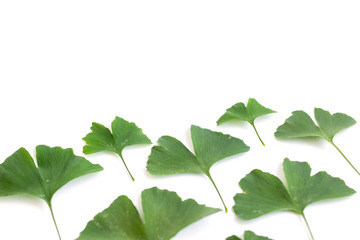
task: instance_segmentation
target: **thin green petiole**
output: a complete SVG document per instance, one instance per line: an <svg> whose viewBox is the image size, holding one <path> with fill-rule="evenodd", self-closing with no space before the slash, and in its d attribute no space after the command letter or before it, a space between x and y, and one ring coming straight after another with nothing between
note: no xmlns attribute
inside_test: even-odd
<svg viewBox="0 0 360 240"><path fill-rule="evenodd" d="M254 129L258 138L262 144L264 147L265 145L265 144L262 140L256 128L254 123L250 123Z"/></svg>
<svg viewBox="0 0 360 240"><path fill-rule="evenodd" d="M359 172L352 164L342 152L332 141L329 141L338 151L348 163L356 172L359 176L360 174Z"/></svg>
<svg viewBox="0 0 360 240"><path fill-rule="evenodd" d="M227 208L223 199L217 187L210 174L211 173L206 173L206 174L212 183L216 190L221 200L224 207L226 213L228 212Z"/></svg>
<svg viewBox="0 0 360 240"><path fill-rule="evenodd" d="M305 216L303 212L301 215L305 222L308 230L310 234L312 240L314 240L314 237L312 233L311 229Z"/></svg>
<svg viewBox="0 0 360 240"><path fill-rule="evenodd" d="M57 233L60 240L61 240L61 236L56 222L53 211L51 203L48 203L48 204L51 214L54 224L56 228Z"/></svg>
<svg viewBox="0 0 360 240"><path fill-rule="evenodd" d="M136 181L135 180L128 168L123 158L121 153L118 153L118 154L120 157L128 173L132 180L132 181Z"/></svg>

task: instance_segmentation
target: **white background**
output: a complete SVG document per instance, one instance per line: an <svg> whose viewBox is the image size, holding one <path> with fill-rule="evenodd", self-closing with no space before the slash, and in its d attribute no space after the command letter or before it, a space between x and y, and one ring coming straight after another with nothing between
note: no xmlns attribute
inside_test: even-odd
<svg viewBox="0 0 360 240"><path fill-rule="evenodd" d="M34 148L40 144L73 148L75 153L82 156L83 138L90 130L91 122L95 121L109 127L116 115L135 122L154 143L163 135L173 135L191 148L189 128L193 124L230 134L244 140L251 148L249 152L226 159L214 165L211 172L230 210L227 214L220 212L203 219L181 231L173 240L197 240L201 239L222 240L233 234L242 236L244 230L250 230L276 240L309 240L306 228L300 217L288 212L275 213L250 221L238 220L232 210L233 196L240 191L238 181L256 167L283 178L281 163L285 157L298 161L308 161L315 172L325 170L330 174L344 179L348 186L360 192L360 178L326 141L280 141L275 139L273 133L294 110L304 110L312 115L313 107L320 107L332 112L344 112L360 121L359 90L357 83L360 77L360 1L338 1L256 1L200 1L196 0L168 1L67 1L34 1L2 0L0 7L0 163L20 147L25 147L34 156ZM206 176L184 175L157 177L149 175L145 168L151 145L126 148L123 156L137 181L131 182L120 160L113 154L104 153L86 156L91 162L101 164L105 171L82 177L71 182L56 193L53 199L53 208L63 240L75 239L93 217L108 206L119 195L128 195L141 212L140 196L141 190L154 186L175 191L184 199L191 198L208 206L222 208L221 202ZM25 239L56 240L57 236L46 204L41 200L26 196L0 197L0 239L11 240ZM313 204L304 210L316 240L359 240L360 195L356 194L350 197ZM246 102L249 97L254 97L262 104L279 112L255 121L266 146L261 145L249 124L229 124L217 127L216 120L235 102ZM360 125L358 124L337 135L334 140L356 167L360 169L359 135Z"/></svg>

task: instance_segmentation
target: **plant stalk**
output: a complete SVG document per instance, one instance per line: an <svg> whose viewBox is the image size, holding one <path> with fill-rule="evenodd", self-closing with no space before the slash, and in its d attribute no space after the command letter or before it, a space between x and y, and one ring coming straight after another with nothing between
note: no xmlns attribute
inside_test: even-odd
<svg viewBox="0 0 360 240"><path fill-rule="evenodd" d="M56 222L53 211L51 203L48 203L48 204L51 214L54 224L56 228L57 233L59 238L59 240L61 240L61 236Z"/></svg>
<svg viewBox="0 0 360 240"><path fill-rule="evenodd" d="M343 157L348 163L356 172L359 176L360 175L359 171L356 169L348 159L338 147L331 141L329 141L337 150Z"/></svg>
<svg viewBox="0 0 360 240"><path fill-rule="evenodd" d="M264 147L265 145L265 144L262 140L256 128L254 123L250 123L254 129L258 138L262 144Z"/></svg>
<svg viewBox="0 0 360 240"><path fill-rule="evenodd" d="M314 237L310 227L306 218L304 214L305 213L301 213L301 215L305 222L309 233L310 233L311 239L314 240Z"/></svg>
<svg viewBox="0 0 360 240"><path fill-rule="evenodd" d="M135 180L128 168L124 160L124 158L123 158L121 153L118 153L118 154L120 157L128 173L132 180L132 181L136 181Z"/></svg>
<svg viewBox="0 0 360 240"><path fill-rule="evenodd" d="M206 173L206 174L212 183L216 190L221 200L224 207L226 213L228 212L227 208L223 199L217 187L210 174L211 173Z"/></svg>

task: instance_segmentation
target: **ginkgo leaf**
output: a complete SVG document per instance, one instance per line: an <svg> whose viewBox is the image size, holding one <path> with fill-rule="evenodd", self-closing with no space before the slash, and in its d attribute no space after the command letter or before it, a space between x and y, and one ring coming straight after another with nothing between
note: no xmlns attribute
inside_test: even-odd
<svg viewBox="0 0 360 240"><path fill-rule="evenodd" d="M158 175L166 175L184 173L203 173L209 178L218 193L226 212L227 209L218 189L215 184L210 174L210 169L213 164L223 159L239 153L247 152L249 148L242 140L219 132L214 132L210 130L198 127L199 126L191 125L191 134L195 155L189 150L178 140L172 137L166 136L161 137L158 141L159 145L152 148L147 164L147 169L151 174Z"/></svg>
<svg viewBox="0 0 360 240"><path fill-rule="evenodd" d="M99 171L103 169L100 165L90 163L89 161L82 157L74 155L72 149L65 149L58 147L51 148L44 145L40 145L36 147L36 155L37 167L35 164L33 159L26 149L21 148L5 160L0 166L0 196L7 196L21 194L29 194L44 199L48 205L57 231L60 239L60 234L53 213L51 201L53 196L57 190L70 181L78 177L91 173Z"/></svg>
<svg viewBox="0 0 360 240"><path fill-rule="evenodd" d="M93 122L91 129L93 131L86 135L83 139L86 143L83 149L84 154L88 154L105 151L111 151L117 153L121 159L124 165L132 180L134 179L127 166L122 155L123 148L133 145L144 144L151 144L151 140L144 134L141 129L137 127L135 123L129 122L117 116L112 123L111 128L112 132L104 126L98 123Z"/></svg>
<svg viewBox="0 0 360 240"><path fill-rule="evenodd" d="M183 201L176 193L154 187L143 191L141 196L144 222L140 217L138 212L129 198L125 196L118 197L110 206L102 212L96 215L93 220L89 222L77 240L116 240L120 239L125 240L168 240L175 236L182 229L206 216L210 215L219 211L219 209L211 208L201 205L190 199Z"/></svg>
<svg viewBox="0 0 360 240"><path fill-rule="evenodd" d="M244 236L244 240L271 240L271 239L266 237L260 236L259 236L255 234L251 231L245 231ZM242 239L234 235L232 236L227 238L226 240L240 240Z"/></svg>
<svg viewBox="0 0 360 240"><path fill-rule="evenodd" d="M352 117L342 113L336 113L332 115L327 111L324 110L320 108L315 108L314 112L315 118L322 132L325 139L329 141L332 141L335 135L339 132L357 123L356 122Z"/></svg>
<svg viewBox="0 0 360 240"><path fill-rule="evenodd" d="M359 172L342 152L335 144L333 140L334 136L339 132L355 124L356 122L353 118L345 114L341 113L336 113L332 115L327 111L320 108L315 108L314 111L315 118L318 125L316 125L309 115L303 111L294 111L290 117L286 119L284 124L278 127L275 133L275 136L280 139L292 139L299 138L316 137L323 138L336 148L337 150L355 171L360 175Z"/></svg>
<svg viewBox="0 0 360 240"><path fill-rule="evenodd" d="M79 240L100 240L104 239L109 240L119 240L117 239L131 240L135 239L142 240L148 240L145 232L145 228L143 223L136 208L131 201L127 196L120 196L106 209L100 213L95 216L93 220L89 222L84 230L80 234Z"/></svg>
<svg viewBox="0 0 360 240"><path fill-rule="evenodd" d="M247 220L259 217L272 212L281 211L291 211L301 215L308 226L308 223L304 214L304 210L308 205L318 201L344 197L355 193L355 191L347 186L342 179L332 177L325 172L319 172L311 177L311 169L308 163L291 161L286 158L283 164L283 168L285 175L287 187L275 176L269 173L262 172L261 170L254 170L243 178L239 184L243 191L241 194L236 194L234 198L235 202L233 209L237 216L242 219ZM309 232L312 234L309 227Z"/></svg>
<svg viewBox="0 0 360 240"><path fill-rule="evenodd" d="M273 113L275 113L276 112L272 110L263 106L257 102L254 98L249 98L248 102L246 107L245 104L241 102L235 104L230 108L228 108L224 114L218 119L217 124L218 125L220 125L226 122L235 120L236 121L245 121L249 122L254 129L261 143L265 146L265 145L260 136L256 128L254 123L255 119L261 116Z"/></svg>
<svg viewBox="0 0 360 240"><path fill-rule="evenodd" d="M240 240L242 239L234 235L232 236L231 236L225 239L228 240Z"/></svg>

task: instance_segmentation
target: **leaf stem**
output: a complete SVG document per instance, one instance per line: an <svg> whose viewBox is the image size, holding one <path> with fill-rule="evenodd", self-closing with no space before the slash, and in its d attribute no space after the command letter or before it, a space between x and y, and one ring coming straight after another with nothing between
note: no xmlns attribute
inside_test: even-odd
<svg viewBox="0 0 360 240"><path fill-rule="evenodd" d="M329 141L338 151L348 163L356 172L359 176L360 174L359 172L352 164L342 152L334 143L333 141Z"/></svg>
<svg viewBox="0 0 360 240"><path fill-rule="evenodd" d="M121 153L118 153L118 154L120 157L128 173L132 180L132 181L136 181L135 180L128 168L124 160L124 158L123 158Z"/></svg>
<svg viewBox="0 0 360 240"><path fill-rule="evenodd" d="M265 144L262 140L256 128L254 123L250 123L254 129L258 138L262 144L264 147L265 145Z"/></svg>
<svg viewBox="0 0 360 240"><path fill-rule="evenodd" d="M228 212L227 208L223 199L216 185L209 172L207 173L206 174L212 183L216 190L221 200L224 207L226 213Z"/></svg>
<svg viewBox="0 0 360 240"><path fill-rule="evenodd" d="M310 234L312 240L314 240L314 237L310 227L306 218L304 214L305 213L301 213L301 215L305 222L308 230Z"/></svg>
<svg viewBox="0 0 360 240"><path fill-rule="evenodd" d="M57 233L60 240L61 240L61 236L56 222L53 211L51 203L48 202L48 204L51 214L54 224L56 228Z"/></svg>

